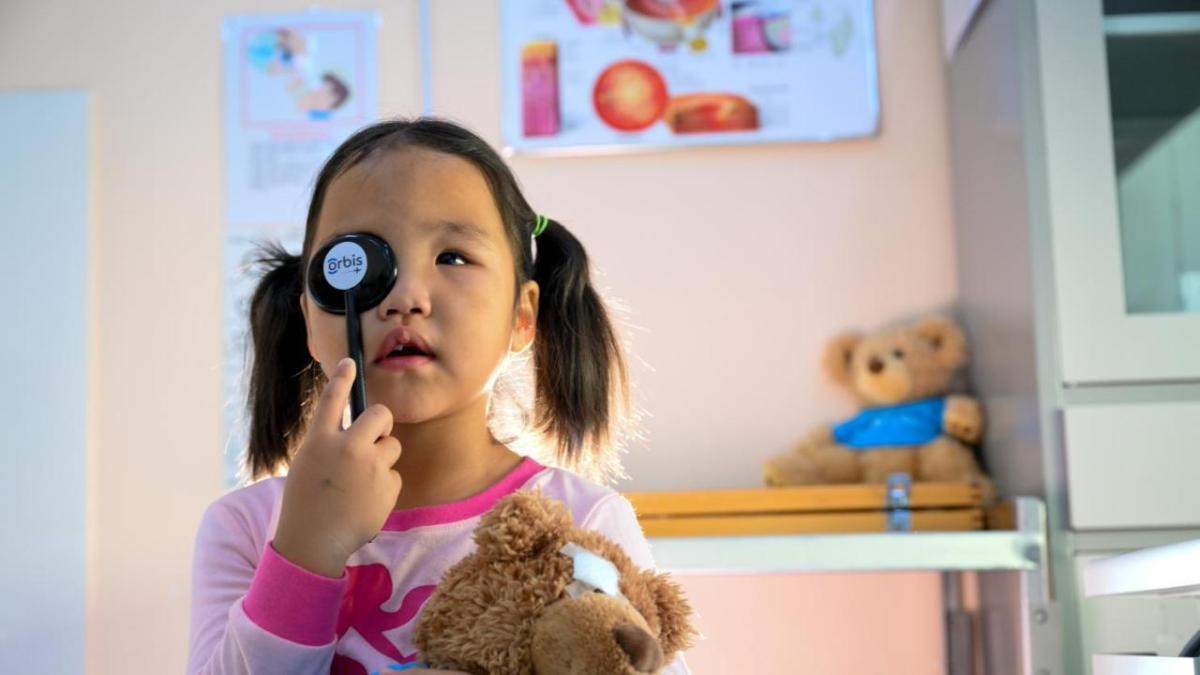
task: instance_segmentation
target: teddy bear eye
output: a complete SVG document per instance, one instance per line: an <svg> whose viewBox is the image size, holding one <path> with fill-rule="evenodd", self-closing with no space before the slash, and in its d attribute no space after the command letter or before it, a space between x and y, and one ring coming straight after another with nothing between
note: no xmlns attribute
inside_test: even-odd
<svg viewBox="0 0 1200 675"><path fill-rule="evenodd" d="M904 351L901 349L895 349L893 352L894 357L898 359L903 359L905 355Z"/></svg>

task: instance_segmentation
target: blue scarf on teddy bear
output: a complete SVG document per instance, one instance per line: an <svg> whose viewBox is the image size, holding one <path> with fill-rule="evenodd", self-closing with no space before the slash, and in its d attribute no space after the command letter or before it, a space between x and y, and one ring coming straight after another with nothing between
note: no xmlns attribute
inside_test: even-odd
<svg viewBox="0 0 1200 675"><path fill-rule="evenodd" d="M858 449L866 449L884 446L906 446L926 444L941 435L946 398L933 398L897 405L866 409L858 415L835 426L833 430L834 438L841 444Z"/></svg>

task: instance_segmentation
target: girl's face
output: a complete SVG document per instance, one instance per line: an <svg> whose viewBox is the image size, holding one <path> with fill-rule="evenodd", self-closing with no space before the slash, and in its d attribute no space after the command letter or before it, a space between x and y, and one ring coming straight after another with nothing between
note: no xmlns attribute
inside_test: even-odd
<svg viewBox="0 0 1200 675"><path fill-rule="evenodd" d="M312 244L313 252L334 236L362 231L382 237L394 249L398 270L395 286L382 302L361 315L364 363L368 404L382 403L391 409L396 424L412 424L456 412L488 395L509 354L522 351L533 341L539 292L536 282L526 281L514 308L515 287L514 260L494 198L482 173L468 159L420 147L403 147L368 158L333 180L327 188ZM345 316L326 313L312 301L306 289L300 300L307 326L309 350L327 376L347 353ZM402 326L423 338L434 359L413 368L398 369L378 363L387 335Z"/></svg>

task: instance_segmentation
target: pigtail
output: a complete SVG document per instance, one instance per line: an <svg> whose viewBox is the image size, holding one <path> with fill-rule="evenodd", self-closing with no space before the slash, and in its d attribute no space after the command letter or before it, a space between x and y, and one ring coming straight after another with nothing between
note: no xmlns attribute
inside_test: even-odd
<svg viewBox="0 0 1200 675"><path fill-rule="evenodd" d="M289 254L278 242L260 246L256 263L265 270L250 301L250 329L253 354L247 406L250 416L249 440L243 470L252 480L276 474L287 462L306 431L313 403L324 379L322 371L307 351L307 334L303 314L299 305L303 280L301 256Z"/></svg>
<svg viewBox="0 0 1200 675"><path fill-rule="evenodd" d="M538 430L553 442L556 458L563 466L588 469L591 474L611 474L619 465L612 444L624 429L629 407L628 376L622 348L603 302L591 283L588 257L580 241L558 222L550 220L536 239L536 258L533 265L533 278L539 284L540 295L534 351L535 423Z"/></svg>

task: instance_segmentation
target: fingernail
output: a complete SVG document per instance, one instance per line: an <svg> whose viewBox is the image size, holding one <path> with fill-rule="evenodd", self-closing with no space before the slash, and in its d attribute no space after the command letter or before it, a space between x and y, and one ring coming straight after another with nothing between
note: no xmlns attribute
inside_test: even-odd
<svg viewBox="0 0 1200 675"><path fill-rule="evenodd" d="M346 357L339 361L337 369L338 374L343 374L348 372L353 363L353 359L349 357Z"/></svg>

